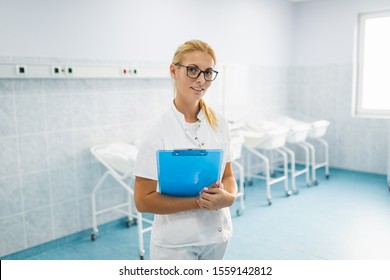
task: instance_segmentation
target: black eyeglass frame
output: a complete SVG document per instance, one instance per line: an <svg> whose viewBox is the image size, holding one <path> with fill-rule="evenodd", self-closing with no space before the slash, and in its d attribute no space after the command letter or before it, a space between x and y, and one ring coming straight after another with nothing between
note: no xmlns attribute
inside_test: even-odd
<svg viewBox="0 0 390 280"><path fill-rule="evenodd" d="M200 75L202 72L204 76L204 78L207 81L214 81L218 75L218 71L215 70L211 68L209 68L203 71L198 68L200 67L194 66L188 66L177 63L177 64L174 65L181 67L185 67L187 70L187 76L192 79L197 79ZM197 76L195 77L191 77L189 74L189 68L195 68L199 70L199 72ZM206 71L211 71L215 73L215 75L213 79L211 80L207 78L206 77Z"/></svg>

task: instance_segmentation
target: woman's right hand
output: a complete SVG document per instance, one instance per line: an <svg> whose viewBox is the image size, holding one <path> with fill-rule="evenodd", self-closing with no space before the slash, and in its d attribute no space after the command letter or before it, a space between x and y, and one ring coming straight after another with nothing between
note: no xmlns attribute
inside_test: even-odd
<svg viewBox="0 0 390 280"><path fill-rule="evenodd" d="M184 211L199 209L199 205L197 203L197 197L175 197L162 194L157 191L157 181L141 177L135 177L134 193L134 197L136 209L140 212L145 212L157 214L170 214L179 212Z"/></svg>
<svg viewBox="0 0 390 280"><path fill-rule="evenodd" d="M201 209L210 210L215 210L223 208L228 207L233 204L235 200L235 196L234 196L224 189L224 184L218 181L208 187L203 189L200 194L198 201L197 200L198 204Z"/></svg>

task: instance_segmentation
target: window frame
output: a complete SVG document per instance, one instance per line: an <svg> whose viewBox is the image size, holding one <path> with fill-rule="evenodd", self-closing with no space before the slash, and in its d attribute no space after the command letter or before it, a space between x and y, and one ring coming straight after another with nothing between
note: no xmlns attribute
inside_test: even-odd
<svg viewBox="0 0 390 280"><path fill-rule="evenodd" d="M352 108L352 117L377 118L381 118L386 119L390 118L390 110L370 109L364 109L362 105L363 95L364 95L362 83L363 83L364 63L364 53L365 31L365 24L367 20L376 18L385 17L390 17L390 9L388 9L379 11L363 13L358 14L357 21L356 35L353 65L353 69Z"/></svg>

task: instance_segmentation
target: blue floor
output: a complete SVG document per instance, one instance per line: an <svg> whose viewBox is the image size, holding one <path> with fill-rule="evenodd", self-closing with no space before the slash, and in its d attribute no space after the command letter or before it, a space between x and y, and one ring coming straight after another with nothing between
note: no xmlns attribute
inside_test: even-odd
<svg viewBox="0 0 390 280"><path fill-rule="evenodd" d="M298 178L299 194L286 197L281 183L272 186L273 202L269 207L265 198L265 186L263 181L254 181L254 185L245 187L245 210L241 216L236 216L237 202L232 207L234 233L225 259L237 259L299 260L349 260L390 259L390 193L387 186L386 176L331 169L329 181L325 179L320 169L317 175L320 181L318 186L306 187L303 178ZM52 246L41 246L34 254L22 252L5 257L5 259L76 260L112 259L117 260L138 259L137 226L127 228L121 223L117 222L101 231L96 241L91 242L88 230L70 242L56 248ZM145 237L145 259L149 258L149 244L150 232Z"/></svg>

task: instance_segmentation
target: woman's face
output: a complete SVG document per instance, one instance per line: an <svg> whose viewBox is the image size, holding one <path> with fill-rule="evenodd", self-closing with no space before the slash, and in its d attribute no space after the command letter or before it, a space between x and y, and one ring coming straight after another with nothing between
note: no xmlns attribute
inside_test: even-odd
<svg viewBox="0 0 390 280"><path fill-rule="evenodd" d="M207 81L204 77L204 73L201 73L197 79L188 77L187 72L187 68L182 66L171 65L171 74L176 83L176 98L183 99L186 101L195 102L199 101L204 95L211 84L211 81ZM208 53L199 51L195 51L185 55L184 59L182 60L181 65L187 66L196 67L203 71L214 67L214 61Z"/></svg>

